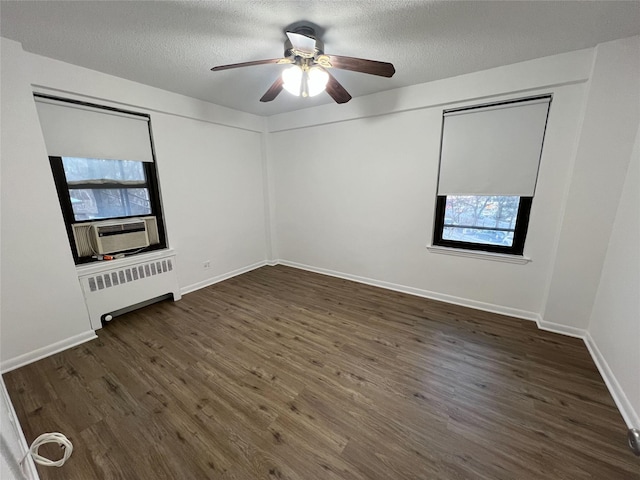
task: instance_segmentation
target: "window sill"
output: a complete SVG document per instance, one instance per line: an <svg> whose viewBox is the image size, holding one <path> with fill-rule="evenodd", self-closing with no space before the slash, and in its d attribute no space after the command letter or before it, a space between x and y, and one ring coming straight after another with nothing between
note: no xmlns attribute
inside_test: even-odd
<svg viewBox="0 0 640 480"><path fill-rule="evenodd" d="M153 251L127 256L123 258L106 261L98 261L85 264L77 265L76 269L78 276L98 274L104 271L111 270L115 268L121 268L144 262L158 260L170 256L175 255L175 251L170 248L166 248Z"/></svg>
<svg viewBox="0 0 640 480"><path fill-rule="evenodd" d="M532 261L531 258L517 255L509 255L490 252L467 250L447 247L435 246L427 246L428 250L433 253L457 256L481 259L516 264L526 264Z"/></svg>

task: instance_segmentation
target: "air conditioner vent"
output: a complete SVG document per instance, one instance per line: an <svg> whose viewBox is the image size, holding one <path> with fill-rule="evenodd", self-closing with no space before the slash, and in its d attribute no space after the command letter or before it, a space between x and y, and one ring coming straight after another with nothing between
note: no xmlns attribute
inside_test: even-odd
<svg viewBox="0 0 640 480"><path fill-rule="evenodd" d="M98 236L106 236L117 235L123 233L138 232L146 229L146 224L142 221L133 222L121 223L103 225L95 224L98 231Z"/></svg>

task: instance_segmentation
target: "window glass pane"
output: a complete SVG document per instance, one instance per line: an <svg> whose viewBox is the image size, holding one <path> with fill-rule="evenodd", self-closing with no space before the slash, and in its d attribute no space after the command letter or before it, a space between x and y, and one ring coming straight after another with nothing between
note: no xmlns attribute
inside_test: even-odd
<svg viewBox="0 0 640 480"><path fill-rule="evenodd" d="M512 246L513 242L513 236L520 200L520 196L447 196L446 200L444 225L442 239L484 244Z"/></svg>
<svg viewBox="0 0 640 480"><path fill-rule="evenodd" d="M151 208L149 196L149 192L147 188L121 188L119 189L69 189L75 221L146 215L151 214Z"/></svg>
<svg viewBox="0 0 640 480"><path fill-rule="evenodd" d="M144 183L146 180L143 162L126 160L112 160L63 157L62 160L66 179L68 183L97 180L111 180L117 182L127 182Z"/></svg>
<svg viewBox="0 0 640 480"><path fill-rule="evenodd" d="M444 227L442 239L446 240L450 240L473 243L483 244L513 246L513 232L507 232L482 229L475 229L451 227Z"/></svg>

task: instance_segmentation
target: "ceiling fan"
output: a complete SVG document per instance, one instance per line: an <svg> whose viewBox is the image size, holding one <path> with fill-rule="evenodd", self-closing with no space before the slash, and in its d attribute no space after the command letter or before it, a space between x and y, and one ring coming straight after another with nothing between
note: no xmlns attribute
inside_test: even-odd
<svg viewBox="0 0 640 480"><path fill-rule="evenodd" d="M390 63L351 57L324 54L324 44L316 36L314 28L307 26L299 26L291 31L286 31L287 39L284 44L284 57L280 58L252 61L212 67L211 71L217 71L249 66L268 64L287 64L292 66L283 71L267 91L260 99L261 102L269 102L275 99L283 89L295 95L304 97L313 96L325 91L338 103L347 103L352 97L343 86L329 73L328 69L335 68L391 78L395 72L394 66Z"/></svg>

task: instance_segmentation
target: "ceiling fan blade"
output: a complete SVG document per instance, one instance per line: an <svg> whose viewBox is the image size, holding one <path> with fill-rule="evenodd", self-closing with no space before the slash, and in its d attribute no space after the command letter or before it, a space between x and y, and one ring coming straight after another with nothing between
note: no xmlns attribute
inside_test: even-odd
<svg viewBox="0 0 640 480"><path fill-rule="evenodd" d="M269 102L275 99L283 89L283 81L282 76L279 75L276 80L262 97L260 100L262 102Z"/></svg>
<svg viewBox="0 0 640 480"><path fill-rule="evenodd" d="M281 58L271 59L252 61L233 64L224 65L212 67L210 71L217 71L230 69L249 66L268 64L279 63L290 63L288 59Z"/></svg>
<svg viewBox="0 0 640 480"><path fill-rule="evenodd" d="M285 32L294 49L301 52L313 55L315 51L316 42L315 38L309 37L305 35L297 33L291 32Z"/></svg>
<svg viewBox="0 0 640 480"><path fill-rule="evenodd" d="M395 71L394 65L390 63L344 56L328 55L332 67L340 69L381 76L390 78L394 75Z"/></svg>
<svg viewBox="0 0 640 480"><path fill-rule="evenodd" d="M346 103L351 100L351 96L341 84L329 73L329 79L326 88L326 92L333 98L336 103L341 104Z"/></svg>

